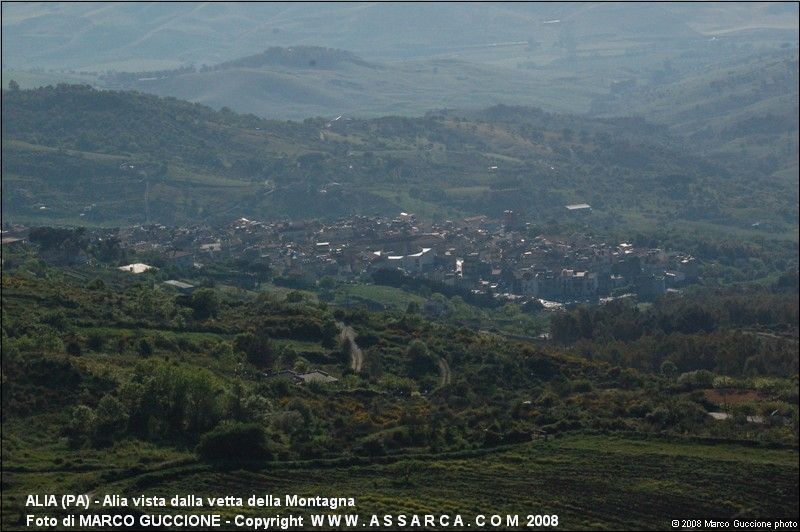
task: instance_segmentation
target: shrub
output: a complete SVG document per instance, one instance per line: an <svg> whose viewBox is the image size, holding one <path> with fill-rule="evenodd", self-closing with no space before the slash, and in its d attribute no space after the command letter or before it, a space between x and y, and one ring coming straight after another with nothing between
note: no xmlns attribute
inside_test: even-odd
<svg viewBox="0 0 800 532"><path fill-rule="evenodd" d="M99 278L95 278L87 283L86 288L90 290L101 290L105 289L105 282Z"/></svg>
<svg viewBox="0 0 800 532"><path fill-rule="evenodd" d="M195 291L191 296L190 305L194 312L195 319L202 320L216 317L220 306L219 299L216 292L212 289L206 288Z"/></svg>
<svg viewBox="0 0 800 532"><path fill-rule="evenodd" d="M712 388L714 381L714 375L712 372L705 370L697 370L685 373L684 373L679 376L677 381L679 385L685 389Z"/></svg>
<svg viewBox="0 0 800 532"><path fill-rule="evenodd" d="M94 426L96 415L92 409L85 405L81 405L74 408L66 429L68 439L72 447L80 447L86 442Z"/></svg>
<svg viewBox="0 0 800 532"><path fill-rule="evenodd" d="M90 333L87 338L87 345L90 350L97 352L102 350L104 346L105 341L105 337L99 333Z"/></svg>
<svg viewBox="0 0 800 532"><path fill-rule="evenodd" d="M361 451L368 456L380 456L385 454L386 450L382 441L378 438L367 438L361 445Z"/></svg>
<svg viewBox="0 0 800 532"><path fill-rule="evenodd" d="M154 338L154 344L156 348L166 351L175 352L179 349L175 342L171 339L167 337L162 334L156 334Z"/></svg>
<svg viewBox="0 0 800 532"><path fill-rule="evenodd" d="M146 338L142 338L139 342L137 348L140 356L145 357L149 357L153 352L153 347L150 341Z"/></svg>
<svg viewBox="0 0 800 532"><path fill-rule="evenodd" d="M74 356L80 356L82 353L82 349L81 345L77 339L72 339L67 342L66 346L66 350L67 354Z"/></svg>
<svg viewBox="0 0 800 532"><path fill-rule="evenodd" d="M214 462L243 462L271 460L272 454L267 445L264 429L259 425L254 423L224 422L202 437L197 448L198 455L204 460Z"/></svg>
<svg viewBox="0 0 800 532"><path fill-rule="evenodd" d="M584 392L588 392L592 391L593 387L590 381L586 379L579 379L572 382L572 391L581 393Z"/></svg>

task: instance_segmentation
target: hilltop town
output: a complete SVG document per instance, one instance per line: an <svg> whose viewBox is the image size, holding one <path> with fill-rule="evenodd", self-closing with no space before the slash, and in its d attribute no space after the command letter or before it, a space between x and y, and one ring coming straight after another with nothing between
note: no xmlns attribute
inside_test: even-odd
<svg viewBox="0 0 800 532"><path fill-rule="evenodd" d="M140 225L115 231L93 229L88 239L114 239L134 256L159 264L201 269L218 261L237 261L248 266L236 274L234 282L253 288L260 278L253 270L259 270L292 286L313 287L326 277L345 282L368 282L376 280L385 284L411 279L436 288L502 300L542 300L561 303L588 302L634 294L643 299L651 299L697 280L699 273L698 259L678 250L639 248L627 242L606 242L586 234L552 235L538 234L513 211L507 211L501 221L482 216L438 223L424 221L409 213L400 213L395 217L355 216L328 223L319 221L265 222L240 218L227 225L216 227L205 225L172 228L161 225ZM26 228L18 227L4 233L3 245L12 245L27 235ZM118 267L135 275L150 270L154 265L138 262ZM76 246L74 256L60 256L62 262L79 262L89 260ZM177 280L167 281L179 290L190 290L193 285Z"/></svg>

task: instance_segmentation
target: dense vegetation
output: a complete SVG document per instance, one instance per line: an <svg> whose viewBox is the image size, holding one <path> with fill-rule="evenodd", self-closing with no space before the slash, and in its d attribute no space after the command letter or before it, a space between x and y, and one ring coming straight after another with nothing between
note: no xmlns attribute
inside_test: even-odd
<svg viewBox="0 0 800 532"><path fill-rule="evenodd" d="M669 527L672 511L718 519L751 519L783 514L785 520L797 513L797 452L778 449L746 448L737 445L585 435L576 435L507 448L446 455L364 459L357 457L336 461L271 462L267 469L255 471L224 471L193 461L191 457L146 446L118 446L111 451L85 449L54 465L54 449L37 446L26 461L32 472L12 472L5 475L13 485L22 488L51 484L84 493L101 485L110 492L155 495L186 493L215 497L222 493L248 498L253 493L296 493L306 496L354 496L357 507L337 509L336 514L361 514L363 523L371 514L461 514L468 523L477 514L519 514L521 524L529 511L559 515L560 527L575 530L617 529L624 530L661 530ZM29 427L10 443L19 449L39 437L38 427ZM218 509L224 515L263 516L263 509ZM22 513L11 512L6 523L19 526ZM296 514L308 516L314 510L292 510ZM4 491L9 501L16 502L17 495Z"/></svg>
<svg viewBox="0 0 800 532"><path fill-rule="evenodd" d="M678 6L667 24L658 7L635 6L648 30L613 42L595 33L599 20L611 27L625 20L613 4L504 8L474 4L469 13L519 31L518 42L482 50L441 29L441 50L463 49L459 61L419 48L404 62L321 47L272 47L261 53L220 56L210 65L145 60L87 72L30 72L3 90L3 222L33 223L27 243L3 249L2 320L3 528L20 526L25 494L39 492L226 495L275 492L355 496L359 513L517 513L526 508L559 515L565 528L667 528L664 516L789 519L797 515L798 323L797 51L793 39L779 47L775 37L734 36L710 45ZM520 305L395 272L379 272L362 284L324 278L315 283L279 276L255 260L221 259L198 269L167 264L161 256L122 249L113 228L96 240L79 226L119 226L140 223L226 223L241 216L262 221L408 211L435 222L480 213L497 218L512 208L529 223L526 236L584 234L599 240L688 252L702 264L696 285L646 303L626 298L551 312L535 301ZM744 7L747 17L718 17L704 24L736 27L752 15L771 26L781 15ZM337 7L329 8L325 26L370 16L371 6L352 19ZM120 272L116 266L139 260L159 268L141 275ZM593 212L581 218L567 215L564 204L590 202ZM517 105L478 106L511 101L593 115L560 114ZM52 78L118 89L63 84L24 90ZM186 294L162 284L180 278L198 287ZM272 27L256 32L268 44L281 33ZM335 379L299 381L315 369ZM79 37L63 53L80 57ZM458 32L493 42L493 32L479 33ZM265 118L318 116L294 122ZM210 107L145 92L204 102ZM570 24L542 24L561 17Z"/></svg>
<svg viewBox="0 0 800 532"><path fill-rule="evenodd" d="M2 247L2 521L2 530L23 528L29 493L237 496L266 493L354 497L357 505L333 513L396 514L519 514L524 529L527 513L555 514L564 529L666 529L677 519L798 519L798 68L796 4L631 3L303 4L19 4L3 5L2 227L24 223ZM586 240L606 249L620 242L694 256L700 277L643 303L624 286L591 305L512 299L385 269L353 278L295 276L256 257L216 257L194 267L168 261L164 252L122 246L118 228L138 224L221 226L241 217L268 221L411 212L420 220L442 222L479 214L498 220L510 208L526 223L519 239ZM119 270L133 261L156 267L139 275ZM263 508L217 508L220 513L265 514ZM567 212L570 203L590 203L592 212ZM501 277L514 273L502 259Z"/></svg>
<svg viewBox="0 0 800 532"><path fill-rule="evenodd" d="M772 288L752 288L744 295L730 291L662 299L643 311L621 301L552 318L553 344L517 340L515 336L460 327L451 319L432 320L421 315L412 293L408 303L379 313L325 302L339 297L333 284L316 293L264 285L257 293L220 283L220 272L194 280L202 286L187 296L159 286L163 275L198 276L180 268L136 277L116 270L117 246L86 247L91 262L79 267L53 267L65 246L80 246L83 232L39 229L30 236L35 246L4 252L2 311L4 461L16 471L3 486L11 506L34 480L23 471L59 472L63 481L88 489L99 484L129 489L169 489L176 475L197 475L201 486L216 484L205 463L224 468L302 468L317 464L333 467L329 474L343 474L339 467L376 460L407 479L390 490L397 495L418 482L411 460L427 460L443 470L442 482L450 482L452 460L526 463L558 455L580 471L573 446L590 445L595 457L633 452L625 438L654 438L649 468L661 453L708 453L712 460L724 450L755 471L767 466L732 447L695 447L679 441L682 436L781 447L797 445L797 275L779 279ZM567 434L615 434L622 438L619 451L597 449L597 440L571 439L540 447L544 433L550 438ZM338 382L298 384L265 373L287 369L328 371ZM718 508L719 515L762 511L738 496ZM501 330L503 311L474 310L485 320L497 319ZM706 412L723 408L732 415L727 421L713 421ZM31 454L25 442L36 435L46 452ZM468 305L458 296L438 296L455 309ZM342 322L356 331L355 341L340 334ZM129 461L133 464L116 469L93 464ZM568 492L575 479L559 465ZM511 454L489 455L508 446L522 446ZM765 416L764 424L747 421L751 415ZM601 513L597 519L614 523L615 516ZM630 465L625 475L647 474ZM559 508L557 495L542 500ZM355 348L362 360L354 370ZM789 450L773 455L780 463ZM792 485L778 480L781 490Z"/></svg>
<svg viewBox="0 0 800 532"><path fill-rule="evenodd" d="M798 302L796 290L776 292L759 288L738 288L722 291L705 290L691 295L665 297L643 310L637 306L618 300L595 308L579 307L571 312L555 315L551 324L554 340L571 345L588 358L626 364L644 370L678 372L705 370L732 376L781 376L798 374L797 342Z"/></svg>
<svg viewBox="0 0 800 532"><path fill-rule="evenodd" d="M499 106L478 113L436 112L421 118L390 117L371 120L307 120L302 123L270 121L142 94L94 90L84 86L57 86L28 91L4 91L3 200L7 219L102 224L160 221L170 223L198 220L226 220L239 215L254 218L333 216L349 213L394 212L401 209L436 218L472 212L497 216L510 207L537 223L566 223L563 205L581 200L592 204L596 213L586 221L595 231L618 231L623 225L651 232L657 227L679 232L709 230L751 237L766 235L755 221L775 238L796 240L797 184L786 178L752 176L696 157L661 128L638 119L589 119L548 113L535 109Z"/></svg>

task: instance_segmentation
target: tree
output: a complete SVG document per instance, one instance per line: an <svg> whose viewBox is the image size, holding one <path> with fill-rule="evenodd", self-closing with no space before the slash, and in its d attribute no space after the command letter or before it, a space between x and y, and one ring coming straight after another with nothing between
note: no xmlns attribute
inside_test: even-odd
<svg viewBox="0 0 800 532"><path fill-rule="evenodd" d="M128 426L131 433L143 439L194 442L203 434L215 426L222 416L225 404L225 397L220 383L213 373L201 368L176 366L157 360L139 362L130 380L119 389L119 396L129 416Z"/></svg>
<svg viewBox="0 0 800 532"><path fill-rule="evenodd" d="M426 344L420 340L415 339L408 346L407 351L409 374L413 377L418 377L436 370L435 358L430 352Z"/></svg>
<svg viewBox="0 0 800 532"><path fill-rule="evenodd" d="M117 436L125 432L127 427L128 414L123 404L115 397L110 395L105 395L100 401L96 409L95 414L93 437L93 444L97 446L103 446L112 444Z"/></svg>
<svg viewBox="0 0 800 532"><path fill-rule="evenodd" d="M330 276L325 276L320 279L319 283L319 287L324 290L330 290L334 288L336 284L336 280Z"/></svg>
<svg viewBox="0 0 800 532"><path fill-rule="evenodd" d="M121 246L121 240L117 237L109 237L111 238L100 239L92 245L92 253L101 261L107 263L113 263L121 261L124 257L125 253Z"/></svg>
<svg viewBox="0 0 800 532"><path fill-rule="evenodd" d="M13 79L9 81L9 85L8 86L10 91L19 91L20 89L20 85Z"/></svg>
<svg viewBox="0 0 800 532"><path fill-rule="evenodd" d="M30 241L39 245L42 252L49 253L60 253L67 257L75 256L80 251L85 250L88 244L85 228L68 229L45 227L32 228L29 234Z"/></svg>
<svg viewBox="0 0 800 532"><path fill-rule="evenodd" d="M153 352L153 347L150 341L145 338L140 338L137 348L139 354L143 357L149 357Z"/></svg>
<svg viewBox="0 0 800 532"><path fill-rule="evenodd" d="M662 375L670 380L674 378L677 373L678 369L676 365L672 361L666 360L661 364L660 371Z"/></svg>
<svg viewBox="0 0 800 532"><path fill-rule="evenodd" d="M192 294L190 305L194 312L195 319L201 320L216 317L219 309L219 299L216 292L212 289L204 288L196 291Z"/></svg>
<svg viewBox="0 0 800 532"><path fill-rule="evenodd" d="M571 313L562 312L554 315L551 321L551 334L554 341L566 344L573 342L580 336L580 330L578 322Z"/></svg>
<svg viewBox="0 0 800 532"><path fill-rule="evenodd" d="M71 339L66 344L66 350L67 354L74 356L80 356L82 353L82 348L80 342L76 339Z"/></svg>
<svg viewBox="0 0 800 532"><path fill-rule="evenodd" d="M67 436L72 447L80 447L87 439L94 425L94 421L96 416L93 410L89 407L81 404L74 409L67 427Z"/></svg>
<svg viewBox="0 0 800 532"><path fill-rule="evenodd" d="M271 460L272 454L266 445L266 436L263 428L259 425L254 423L225 422L203 436L197 448L198 455L204 460L214 462L240 463L242 462Z"/></svg>
<svg viewBox="0 0 800 532"><path fill-rule="evenodd" d="M576 319L580 336L587 339L592 338L593 328L591 316L589 311L586 307L582 306L576 310L577 317Z"/></svg>
<svg viewBox="0 0 800 532"><path fill-rule="evenodd" d="M243 352L250 363L258 367L266 367L272 364L274 357L274 350L271 340L261 331L257 334L249 333L245 333L237 335L234 340L234 346L236 350Z"/></svg>
<svg viewBox="0 0 800 532"><path fill-rule="evenodd" d="M419 314L420 312L420 308L419 304L415 301L412 301L408 303L406 310L406 314Z"/></svg>

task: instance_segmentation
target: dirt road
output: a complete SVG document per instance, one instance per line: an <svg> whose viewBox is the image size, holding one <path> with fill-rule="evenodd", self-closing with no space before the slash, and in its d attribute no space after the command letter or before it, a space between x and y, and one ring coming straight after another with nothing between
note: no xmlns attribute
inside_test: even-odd
<svg viewBox="0 0 800 532"><path fill-rule="evenodd" d="M440 373L439 384L439 388L450 384L452 375L449 365L446 360L442 357L438 358L438 364Z"/></svg>
<svg viewBox="0 0 800 532"><path fill-rule="evenodd" d="M357 372L361 372L363 364L363 353L362 351L355 341L356 336L357 336L353 328L341 322L338 323L340 330L340 339L343 341L348 338L349 344L350 366L353 371Z"/></svg>

